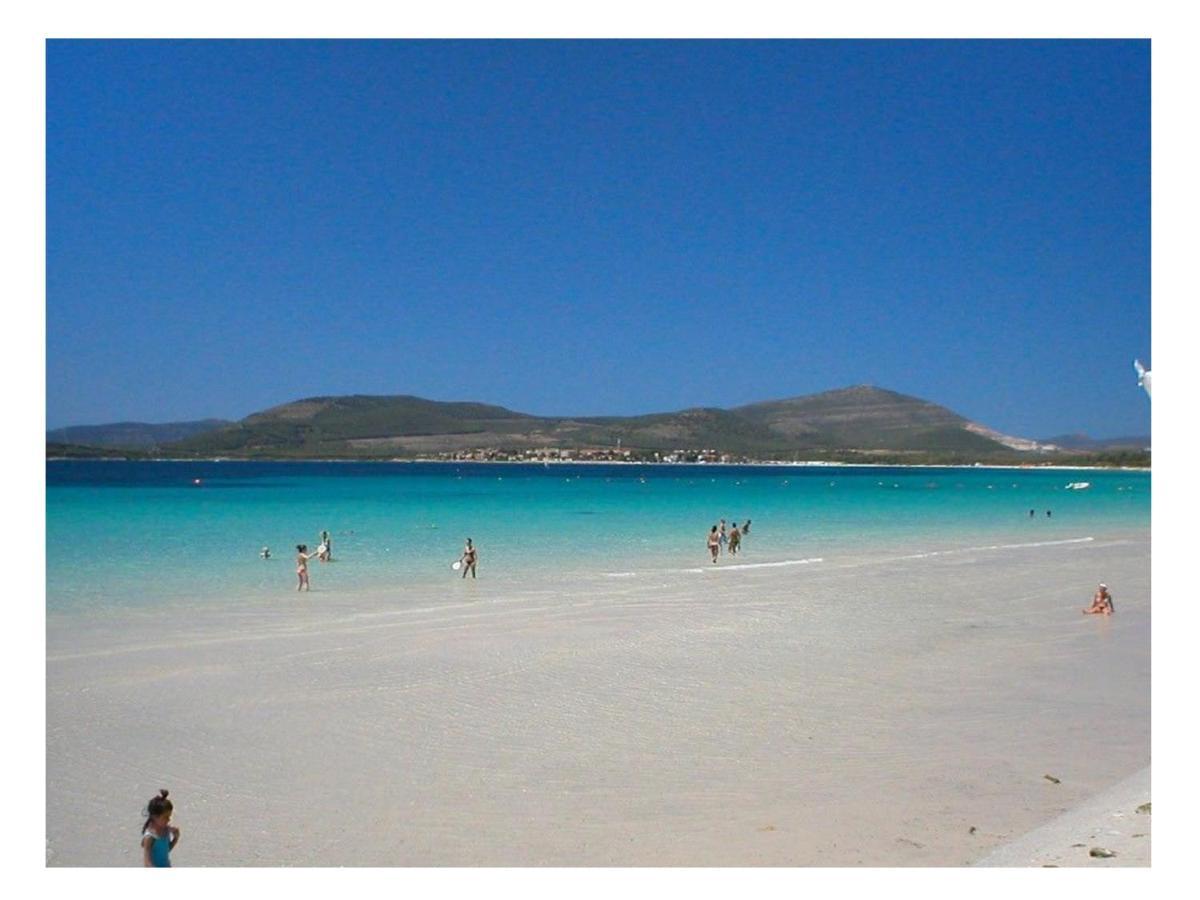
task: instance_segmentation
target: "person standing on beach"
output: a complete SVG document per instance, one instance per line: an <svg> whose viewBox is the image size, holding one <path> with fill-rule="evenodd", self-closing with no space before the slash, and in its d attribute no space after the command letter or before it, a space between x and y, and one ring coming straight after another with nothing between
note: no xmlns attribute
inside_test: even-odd
<svg viewBox="0 0 1200 900"><path fill-rule="evenodd" d="M307 546L303 544L297 546L297 558L296 562L297 566L296 570L298 578L297 591L303 590L307 591L310 589L307 563L316 553L307 553Z"/></svg>
<svg viewBox="0 0 1200 900"><path fill-rule="evenodd" d="M720 549L720 538L717 525L713 525L707 537L707 545L712 557L712 563L716 565Z"/></svg>
<svg viewBox="0 0 1200 900"><path fill-rule="evenodd" d="M469 569L472 579L476 578L476 566L478 554L470 538L467 538L464 550L460 560L462 564L462 578L465 578Z"/></svg>
<svg viewBox="0 0 1200 900"><path fill-rule="evenodd" d="M737 555L740 545L741 533L736 522L734 522L729 533L729 542L728 547L730 555Z"/></svg>
<svg viewBox="0 0 1200 900"><path fill-rule="evenodd" d="M168 789L163 790L148 802L146 812L147 818L143 828L141 844L143 851L143 867L171 867L170 852L178 842L180 834L179 828L169 825L174 806L168 798Z"/></svg>
<svg viewBox="0 0 1200 900"><path fill-rule="evenodd" d="M719 543L721 551L723 552L728 541L728 537L725 520L722 517L719 524Z"/></svg>

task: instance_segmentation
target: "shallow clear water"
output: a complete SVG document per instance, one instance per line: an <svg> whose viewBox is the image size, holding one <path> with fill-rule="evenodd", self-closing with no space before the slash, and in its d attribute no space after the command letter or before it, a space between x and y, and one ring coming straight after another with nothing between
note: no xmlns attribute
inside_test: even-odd
<svg viewBox="0 0 1200 900"><path fill-rule="evenodd" d="M332 533L335 563L310 563L313 593L430 587L457 576L449 569L469 535L480 549L479 578L516 584L532 575L607 576L707 563L705 534L722 516L730 522L754 521L738 563L747 564L894 550L924 552L998 540L1052 541L1150 526L1150 476L1147 472L875 467L408 464L379 463L49 461L47 465L47 604L52 612L183 602L235 602L238 598L275 596L293 589L295 544L316 548L322 528ZM1089 490L1066 490L1067 483L1089 481ZM273 552L268 562L257 555L264 544Z"/></svg>

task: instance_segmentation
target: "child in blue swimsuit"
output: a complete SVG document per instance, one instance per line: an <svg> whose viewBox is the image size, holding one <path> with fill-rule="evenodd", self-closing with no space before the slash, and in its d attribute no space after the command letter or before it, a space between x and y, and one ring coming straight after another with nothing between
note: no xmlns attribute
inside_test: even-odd
<svg viewBox="0 0 1200 900"><path fill-rule="evenodd" d="M169 825L174 805L167 799L168 791L163 788L158 795L151 799L147 805L147 819L144 825L141 843L143 850L143 867L171 867L170 852L178 842L180 834L179 828Z"/></svg>

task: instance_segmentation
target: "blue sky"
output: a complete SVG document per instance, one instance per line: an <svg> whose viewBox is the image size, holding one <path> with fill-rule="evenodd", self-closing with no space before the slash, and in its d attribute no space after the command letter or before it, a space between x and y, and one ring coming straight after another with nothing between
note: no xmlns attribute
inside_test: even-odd
<svg viewBox="0 0 1200 900"><path fill-rule="evenodd" d="M1135 386L1131 358L1150 360L1150 47L1148 41L677 41L459 42L51 41L47 48L47 424L237 417L307 395L402 392L442 400L478 400L538 414L621 414L743 404L867 382L937 402L996 429L1029 437L1083 430L1097 437L1149 433L1149 401Z"/></svg>

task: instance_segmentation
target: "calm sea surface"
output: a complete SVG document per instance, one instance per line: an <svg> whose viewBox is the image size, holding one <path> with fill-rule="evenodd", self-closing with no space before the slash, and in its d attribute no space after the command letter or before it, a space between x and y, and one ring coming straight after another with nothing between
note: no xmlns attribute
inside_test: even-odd
<svg viewBox="0 0 1200 900"><path fill-rule="evenodd" d="M457 577L449 568L469 536L480 549L479 581L516 586L534 576L548 579L613 578L706 564L705 533L720 519L754 523L737 564L754 564L887 551L923 552L999 542L1041 542L1111 534L1150 527L1150 475L1146 472L786 466L514 465L464 464L49 461L47 465L47 605L51 612L188 603L234 603L244 598L286 597L294 587L295 544L315 549L321 529L333 534L334 563L310 563L313 596L371 591L431 591ZM1068 482L1090 481L1088 490L1067 490ZM262 546L271 547L272 560L258 558Z"/></svg>

